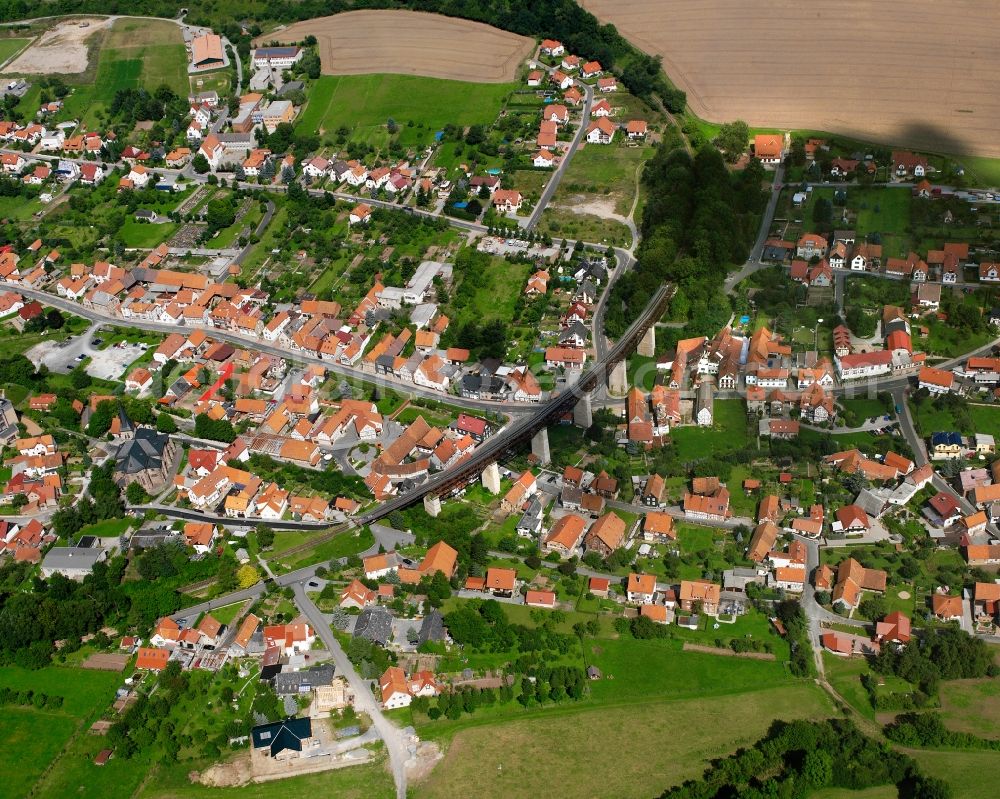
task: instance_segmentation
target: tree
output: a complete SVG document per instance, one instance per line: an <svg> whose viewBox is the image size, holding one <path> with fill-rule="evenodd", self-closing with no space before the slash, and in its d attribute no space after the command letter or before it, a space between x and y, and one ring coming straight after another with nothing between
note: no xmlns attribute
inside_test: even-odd
<svg viewBox="0 0 1000 799"><path fill-rule="evenodd" d="M740 120L722 125L714 141L715 146L723 152L726 162L734 163L746 149L749 138L749 125Z"/></svg>
<svg viewBox="0 0 1000 799"><path fill-rule="evenodd" d="M158 432L170 434L176 432L178 428L174 418L169 414L161 412L157 415L156 422L156 428Z"/></svg>
<svg viewBox="0 0 1000 799"><path fill-rule="evenodd" d="M209 226L210 230L219 230L231 226L235 221L235 210L232 204L228 200L222 199L214 199L208 202L205 213L205 219Z"/></svg>
<svg viewBox="0 0 1000 799"><path fill-rule="evenodd" d="M57 309L50 309L45 316L47 326L51 329L59 329L63 327L65 323L65 319L62 313Z"/></svg>
<svg viewBox="0 0 1000 799"><path fill-rule="evenodd" d="M832 227L833 213L833 207L831 202L828 198L821 197L815 202L812 215L814 224L821 231L826 231Z"/></svg>
<svg viewBox="0 0 1000 799"><path fill-rule="evenodd" d="M236 573L236 578L240 589L244 589L249 588L257 583L260 578L258 571L253 566L246 564L238 569Z"/></svg>
<svg viewBox="0 0 1000 799"><path fill-rule="evenodd" d="M859 614L870 620L882 619L888 612L888 606L884 597L879 595L871 595L862 600L858 607Z"/></svg>
<svg viewBox="0 0 1000 799"><path fill-rule="evenodd" d="M827 786L831 782L833 774L833 764L832 759L826 751L815 749L807 752L803 762L802 775L814 787L818 789Z"/></svg>
<svg viewBox="0 0 1000 799"><path fill-rule="evenodd" d="M274 530L268 526L264 525L258 525L254 530L257 542L259 548L264 549L270 548L273 544L275 536Z"/></svg>
<svg viewBox="0 0 1000 799"><path fill-rule="evenodd" d="M210 171L211 168L206 156L199 151L192 160L192 165L196 173L200 174L204 174Z"/></svg>
<svg viewBox="0 0 1000 799"><path fill-rule="evenodd" d="M230 443L234 441L237 435L234 427L228 420L224 419L215 420L205 414L198 414L195 419L195 437L202 438Z"/></svg>
<svg viewBox="0 0 1000 799"><path fill-rule="evenodd" d="M149 499L149 494L136 480L128 484L126 491L126 500L132 505L141 505Z"/></svg>
<svg viewBox="0 0 1000 799"><path fill-rule="evenodd" d="M92 378L83 368L78 367L72 371L70 377L71 384L74 389L81 390L89 387L92 383Z"/></svg>

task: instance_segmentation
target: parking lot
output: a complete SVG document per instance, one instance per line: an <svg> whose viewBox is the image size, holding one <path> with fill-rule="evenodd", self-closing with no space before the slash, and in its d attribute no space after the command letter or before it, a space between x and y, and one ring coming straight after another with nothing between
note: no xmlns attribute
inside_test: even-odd
<svg viewBox="0 0 1000 799"><path fill-rule="evenodd" d="M62 342L44 341L27 351L26 355L36 366L45 365L50 371L58 373L68 373L90 357L85 371L91 376L101 379L119 379L125 372L129 365L143 354L149 346L145 344L133 344L115 345L103 350L96 349L94 345L100 342L100 338L92 339L100 328L93 327L81 335L72 337Z"/></svg>
<svg viewBox="0 0 1000 799"><path fill-rule="evenodd" d="M125 344L112 346L104 350L89 350L91 360L86 369L87 373L94 377L102 379L118 379L124 374L130 364L141 356L149 346L145 344Z"/></svg>

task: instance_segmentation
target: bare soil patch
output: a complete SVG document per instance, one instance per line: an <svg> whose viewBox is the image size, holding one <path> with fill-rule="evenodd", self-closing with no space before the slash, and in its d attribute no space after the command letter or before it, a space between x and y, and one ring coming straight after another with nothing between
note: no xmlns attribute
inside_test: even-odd
<svg viewBox="0 0 1000 799"><path fill-rule="evenodd" d="M473 82L497 83L513 81L519 66L534 49L533 40L480 23L433 14L400 10L363 10L308 20L262 36L255 40L255 45L273 41L292 42L300 41L310 34L317 37L324 75L386 73L416 75Z"/></svg>
<svg viewBox="0 0 1000 799"><path fill-rule="evenodd" d="M26 50L7 66L4 73L25 74L73 74L85 72L88 66L89 56L89 41L94 35L102 32L111 25L111 20L95 18L89 19L74 18L60 22L45 32Z"/></svg>
<svg viewBox="0 0 1000 799"><path fill-rule="evenodd" d="M1000 4L964 0L942 3L931 0L817 0L807 3L785 0L707 0L695 4L684 0L581 0L581 5L649 53L662 55L664 68L671 80L686 91L691 108L702 118L719 122L740 118L755 126L829 131L862 139L884 141L934 151L1000 156L1000 142L995 133L1000 123L1000 94L995 89L995 77L1000 69L1000 51L995 45L995 33L1000 27ZM940 46L945 41L961 43L957 49Z"/></svg>
<svg viewBox="0 0 1000 799"><path fill-rule="evenodd" d="M124 670L128 662L130 656L126 654L96 653L91 655L82 663L82 667L88 669L113 671L120 672Z"/></svg>
<svg viewBox="0 0 1000 799"><path fill-rule="evenodd" d="M748 652L738 653L731 650L717 647L696 644L691 642L684 642L683 646L683 650L724 656L758 660L772 661L776 660L776 656L772 653L756 652Z"/></svg>

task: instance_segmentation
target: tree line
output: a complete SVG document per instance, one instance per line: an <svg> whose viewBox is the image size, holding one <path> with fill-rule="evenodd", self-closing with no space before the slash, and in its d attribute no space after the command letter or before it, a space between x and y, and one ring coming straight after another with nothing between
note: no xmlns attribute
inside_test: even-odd
<svg viewBox="0 0 1000 799"><path fill-rule="evenodd" d="M913 759L892 749L888 744L865 736L849 720L831 719L824 721L775 721L766 735L751 747L741 749L729 757L715 760L699 780L690 780L661 794L660 799L715 799L723 797L739 797L743 799L765 799L783 797L803 799L827 787L855 790L887 785L899 786L900 795L916 799L949 799L952 791L946 783L923 774Z"/></svg>
<svg viewBox="0 0 1000 799"><path fill-rule="evenodd" d="M693 156L665 141L644 168L642 181L650 196L643 211L642 236L635 269L625 273L616 281L606 316L606 330L611 337L619 337L644 308L649 298L666 282L678 287L672 301L673 317L689 320L685 328L674 336L714 335L729 317L731 306L721 286L732 265L744 262L755 239L759 217L766 205L766 194L762 191L763 167L755 159L742 171L730 172L717 148L706 144Z"/></svg>

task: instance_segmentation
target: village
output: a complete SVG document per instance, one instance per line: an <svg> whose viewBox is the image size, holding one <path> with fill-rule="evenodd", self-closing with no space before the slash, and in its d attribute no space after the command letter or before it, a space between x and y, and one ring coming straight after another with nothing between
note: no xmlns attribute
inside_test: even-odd
<svg viewBox="0 0 1000 799"><path fill-rule="evenodd" d="M180 763L206 789L387 765L398 796L445 757L442 737L475 717L515 719L527 709L634 701L630 680L677 679L688 663L729 662L740 680L826 679L860 715L934 707L935 691L897 665L924 640L1000 643L1000 313L996 194L970 186L950 159L811 135L721 131L704 146L729 181L750 175L762 210L739 221L760 234L704 301L679 279L661 280L624 323L621 284L641 285L657 190L639 169L686 139L671 116L633 91L627 77L548 38L535 40L481 123L380 119L366 138L335 125L315 36L294 44L243 34L242 54L217 32L182 24L189 97L136 91L83 123L68 92L0 122L3 207L0 253L0 576L7 595L39 593L52 642L25 633L7 659L18 669L83 669L106 678L115 700L93 706L71 744L80 764L117 775L142 758ZM604 199L579 176L586 169L632 191ZM202 699L211 710L186 727L181 720ZM156 101L155 123L145 126L142 103Z"/></svg>

